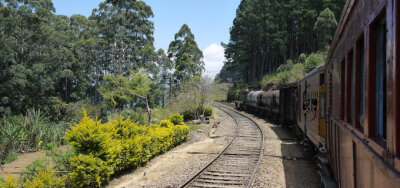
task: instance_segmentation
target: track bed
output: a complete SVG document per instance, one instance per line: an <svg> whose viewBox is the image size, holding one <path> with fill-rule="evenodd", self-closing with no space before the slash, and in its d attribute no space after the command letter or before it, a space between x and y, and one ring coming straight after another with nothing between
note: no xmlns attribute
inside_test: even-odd
<svg viewBox="0 0 400 188"><path fill-rule="evenodd" d="M237 126L237 131L233 138L226 148L210 163L180 187L249 187L253 179L264 148L263 144L264 140L263 133L259 126L252 120L241 114L233 110L220 106L216 106L218 108L234 118Z"/></svg>

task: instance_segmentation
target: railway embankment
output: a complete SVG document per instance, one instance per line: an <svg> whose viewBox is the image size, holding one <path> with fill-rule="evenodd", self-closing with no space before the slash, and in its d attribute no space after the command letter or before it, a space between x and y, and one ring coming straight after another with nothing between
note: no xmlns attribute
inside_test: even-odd
<svg viewBox="0 0 400 188"><path fill-rule="evenodd" d="M177 187L183 183L212 160L228 143L233 135L236 127L234 120L229 116L216 108L214 108L214 119L211 120L211 124L206 124L194 125L191 127L189 139L177 147L163 154L156 157L143 166L133 171L112 180L107 187L124 187L128 188L145 187ZM212 128L213 122L220 122L217 128Z"/></svg>
<svg viewBox="0 0 400 188"><path fill-rule="evenodd" d="M305 154L303 146L298 143L292 134L290 128L280 126L248 113L241 111L240 112L253 120L263 129L265 138L264 148L264 152L261 160L258 169L251 187L295 187L321 187L320 177L317 172L317 166L313 159ZM233 106L224 105L227 107L233 109Z"/></svg>

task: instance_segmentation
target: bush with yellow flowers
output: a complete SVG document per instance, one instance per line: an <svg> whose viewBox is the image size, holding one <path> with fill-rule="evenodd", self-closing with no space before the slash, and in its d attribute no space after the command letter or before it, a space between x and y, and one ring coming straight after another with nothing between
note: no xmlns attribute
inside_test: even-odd
<svg viewBox="0 0 400 188"><path fill-rule="evenodd" d="M44 170L39 170L37 174L31 179L28 179L23 185L23 187L36 188L61 188L65 187L65 183L64 179L56 176L53 171L49 168L48 168Z"/></svg>
<svg viewBox="0 0 400 188"><path fill-rule="evenodd" d="M0 179L0 183L0 187L9 188L17 188L18 186L18 182L17 184L16 178L15 178L11 175L9 174L5 180L3 181L1 181L3 179Z"/></svg>
<svg viewBox="0 0 400 188"><path fill-rule="evenodd" d="M175 125L184 125L184 119L183 115L181 115L178 113L174 114L172 114L169 116L169 120Z"/></svg>
<svg viewBox="0 0 400 188"><path fill-rule="evenodd" d="M72 172L68 176L72 187L101 187L102 183L109 181L110 176L113 172L113 167L109 165L105 162L99 158L88 155L80 155L70 158L70 167Z"/></svg>
<svg viewBox="0 0 400 188"><path fill-rule="evenodd" d="M148 126L143 126L137 124L129 118L125 119L121 117L110 120L103 124L99 120L95 120L87 116L85 111L84 116L79 123L74 125L67 133L65 138L71 145L77 155L70 159L71 172L68 177L72 187L101 187L104 183L109 181L110 176L115 173L123 170L135 168L145 163L153 157L177 145L188 138L189 134L189 128L183 122L183 117L178 114L171 115L169 119L161 121L160 124L155 124Z"/></svg>

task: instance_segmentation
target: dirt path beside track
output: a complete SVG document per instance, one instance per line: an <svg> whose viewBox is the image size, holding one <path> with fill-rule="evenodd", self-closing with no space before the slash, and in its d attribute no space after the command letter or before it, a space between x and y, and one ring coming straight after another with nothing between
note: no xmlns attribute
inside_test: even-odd
<svg viewBox="0 0 400 188"><path fill-rule="evenodd" d="M227 145L234 133L236 125L233 119L223 112L215 108L214 109L214 117L209 125L202 124L200 129L191 131L189 140L168 152L156 157L150 161L144 166L135 170L132 172L115 179L110 182L107 187L126 188L152 187L156 188L173 187L177 187L183 183L208 163ZM217 129L211 128L212 122L221 122Z"/></svg>
<svg viewBox="0 0 400 188"><path fill-rule="evenodd" d="M290 130L291 129L275 125L253 115L241 111L241 113L252 119L261 126L264 132L265 142L264 154L261 161L256 175L251 187L264 188L275 188L280 187L297 188L301 188L305 187L310 188L314 188L323 187L322 183L321 183L319 174L317 173L318 169L317 165L312 161L303 159L303 148L294 140Z"/></svg>
<svg viewBox="0 0 400 188"><path fill-rule="evenodd" d="M14 161L10 163L3 165L3 172L0 168L0 177L5 179L8 175L9 174L10 174L14 177L18 178L20 175L19 173L24 171L26 168L36 160L40 158L45 157L46 155L45 151L39 151L35 152L22 154L19 154L18 158ZM61 146L59 149L64 152L65 151L70 148L66 144L65 146Z"/></svg>

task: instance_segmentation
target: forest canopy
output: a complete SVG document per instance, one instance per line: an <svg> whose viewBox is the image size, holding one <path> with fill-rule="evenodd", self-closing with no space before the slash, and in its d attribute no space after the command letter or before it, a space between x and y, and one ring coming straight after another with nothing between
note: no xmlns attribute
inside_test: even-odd
<svg viewBox="0 0 400 188"><path fill-rule="evenodd" d="M287 0L283 1L267 0L242 0L237 10L233 25L230 29L230 43L224 44L226 61L221 71L217 77L218 80L228 82L238 82L251 83L263 79L266 74L270 74L276 71L278 67L285 64L289 60L295 60L302 54L310 54L314 52L323 51L330 44L343 8L345 0Z"/></svg>
<svg viewBox="0 0 400 188"><path fill-rule="evenodd" d="M188 24L183 24L181 29L175 34L175 40L171 42L168 51L161 49L156 50L154 46L154 24L151 19L154 15L152 8L143 1L131 0L107 0L99 4L98 8L93 9L91 16L73 15L69 17L55 14L55 9L51 0L0 0L0 116L25 114L29 108L41 109L50 115L53 120L64 120L68 113L69 104L81 102L92 104L97 104L109 99L111 94L98 89L115 77L124 79L137 72L141 72L150 78L149 90L146 94L149 98L149 105L153 107L163 105L165 96L174 94L170 92L164 92L169 85L173 90L177 89L180 81L189 79L194 76L201 76L204 69L203 55L196 42ZM133 98L122 103L109 105L113 108L117 106L121 108L129 104L133 104L145 107L141 99Z"/></svg>

